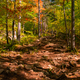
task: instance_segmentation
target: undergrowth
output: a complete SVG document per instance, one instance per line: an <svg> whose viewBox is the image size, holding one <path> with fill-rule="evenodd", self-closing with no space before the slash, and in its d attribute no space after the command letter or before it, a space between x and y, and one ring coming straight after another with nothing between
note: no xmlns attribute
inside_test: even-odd
<svg viewBox="0 0 80 80"><path fill-rule="evenodd" d="M8 45L5 39L1 39L0 42L0 53L3 53L9 51L15 51L16 44L17 45L23 45L21 46L31 44L33 42L37 39L37 36L36 36L32 34L27 34L29 35L21 35L23 36L20 41L20 44L17 40L11 41L13 40L9 40L9 44Z"/></svg>

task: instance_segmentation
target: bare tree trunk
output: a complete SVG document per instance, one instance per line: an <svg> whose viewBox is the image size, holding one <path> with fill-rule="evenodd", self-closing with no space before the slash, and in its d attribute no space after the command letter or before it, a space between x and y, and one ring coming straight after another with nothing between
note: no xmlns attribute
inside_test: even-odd
<svg viewBox="0 0 80 80"><path fill-rule="evenodd" d="M71 32L69 28L68 33L69 38L68 41L70 47L71 45Z"/></svg>
<svg viewBox="0 0 80 80"><path fill-rule="evenodd" d="M47 23L46 17L44 17L43 25L44 27L44 31L42 32L46 33L47 28L48 30Z"/></svg>
<svg viewBox="0 0 80 80"><path fill-rule="evenodd" d="M35 24L34 22L33 29L33 34L35 34Z"/></svg>
<svg viewBox="0 0 80 80"><path fill-rule="evenodd" d="M12 26L12 40L14 40L14 30L15 20L15 16L16 4L16 0L14 2L14 18Z"/></svg>
<svg viewBox="0 0 80 80"><path fill-rule="evenodd" d="M42 25L43 27L42 23L42 19L41 22L41 35L42 33Z"/></svg>
<svg viewBox="0 0 80 80"><path fill-rule="evenodd" d="M65 24L66 32L67 44L67 48L69 45L69 44L68 41L69 43L68 38L68 33L66 21L65 9L64 6L64 2L63 0L63 5L64 17Z"/></svg>
<svg viewBox="0 0 80 80"><path fill-rule="evenodd" d="M71 20L72 20L71 27L71 50L75 50L75 25L74 27L75 23L75 19L74 10L74 0L72 0L72 10L71 15L72 13Z"/></svg>
<svg viewBox="0 0 80 80"><path fill-rule="evenodd" d="M21 26L21 22L19 21L18 24L18 34L17 39L20 43L20 38ZM19 20L22 18L21 17L21 16L19 16Z"/></svg>
<svg viewBox="0 0 80 80"><path fill-rule="evenodd" d="M16 30L14 32L14 39L17 39Z"/></svg>
<svg viewBox="0 0 80 80"><path fill-rule="evenodd" d="M14 27L15 21L13 19L12 30L12 40L14 40Z"/></svg>
<svg viewBox="0 0 80 80"><path fill-rule="evenodd" d="M9 44L8 37L8 10L7 12L8 4L8 0L6 0L6 36L7 44Z"/></svg>
<svg viewBox="0 0 80 80"><path fill-rule="evenodd" d="M20 43L20 38L21 26L21 14L19 17L18 28L18 32L17 39ZM19 2L20 6L21 4L21 0Z"/></svg>
<svg viewBox="0 0 80 80"><path fill-rule="evenodd" d="M40 36L40 0L38 0L38 36L40 39L41 34Z"/></svg>

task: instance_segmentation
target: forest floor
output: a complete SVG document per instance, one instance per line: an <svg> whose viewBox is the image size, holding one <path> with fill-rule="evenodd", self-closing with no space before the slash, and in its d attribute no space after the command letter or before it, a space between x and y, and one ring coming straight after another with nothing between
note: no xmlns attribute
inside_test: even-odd
<svg viewBox="0 0 80 80"><path fill-rule="evenodd" d="M65 41L60 39L56 39L55 37L44 37L37 40L32 44L20 46L18 45L15 50L17 51L9 51L5 53L1 53L0 60L0 80L80 80L80 54L76 55L72 54L72 52L67 52L66 43Z"/></svg>

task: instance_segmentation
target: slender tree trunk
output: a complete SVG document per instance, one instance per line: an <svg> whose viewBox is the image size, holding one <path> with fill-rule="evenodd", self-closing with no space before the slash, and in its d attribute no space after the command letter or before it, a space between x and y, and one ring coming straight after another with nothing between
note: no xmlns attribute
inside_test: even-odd
<svg viewBox="0 0 80 80"><path fill-rule="evenodd" d="M6 36L7 44L9 44L8 37L8 10L7 12L8 4L8 0L6 0Z"/></svg>
<svg viewBox="0 0 80 80"><path fill-rule="evenodd" d="M41 35L42 33L42 19L41 21Z"/></svg>
<svg viewBox="0 0 80 80"><path fill-rule="evenodd" d="M40 39L41 34L40 36L40 0L38 0L38 36Z"/></svg>
<svg viewBox="0 0 80 80"><path fill-rule="evenodd" d="M68 41L70 47L71 45L71 32L69 28L68 33L69 38Z"/></svg>
<svg viewBox="0 0 80 80"><path fill-rule="evenodd" d="M13 20L12 29L12 40L14 40L14 28L15 20Z"/></svg>
<svg viewBox="0 0 80 80"><path fill-rule="evenodd" d="M34 22L33 29L33 34L35 34L35 24Z"/></svg>
<svg viewBox="0 0 80 80"><path fill-rule="evenodd" d="M43 17L42 19L42 35L44 31L43 21Z"/></svg>
<svg viewBox="0 0 80 80"><path fill-rule="evenodd" d="M67 44L67 48L69 46L68 39L68 33L66 21L65 9L64 6L64 2L63 0L63 5L64 17L65 24L66 32Z"/></svg>
<svg viewBox="0 0 80 80"><path fill-rule="evenodd" d="M75 50L75 25L74 27L75 23L75 19L74 10L74 0L72 0L72 10L71 15L72 13L71 20L72 20L71 27L71 50Z"/></svg>
<svg viewBox="0 0 80 80"><path fill-rule="evenodd" d="M19 21L18 24L18 34L17 39L20 43L20 38L21 26L21 22ZM19 16L19 20L22 18L21 17L21 16Z"/></svg>
<svg viewBox="0 0 80 80"><path fill-rule="evenodd" d="M16 30L14 32L14 39L17 39Z"/></svg>
<svg viewBox="0 0 80 80"><path fill-rule="evenodd" d="M18 32L17 39L20 43L20 38L21 26L21 15L19 15L19 19L18 26ZM21 4L21 0L19 2L20 6Z"/></svg>
<svg viewBox="0 0 80 80"><path fill-rule="evenodd" d="M12 25L12 40L14 40L14 32L15 20L15 16L16 4L16 0L14 2L14 19Z"/></svg>

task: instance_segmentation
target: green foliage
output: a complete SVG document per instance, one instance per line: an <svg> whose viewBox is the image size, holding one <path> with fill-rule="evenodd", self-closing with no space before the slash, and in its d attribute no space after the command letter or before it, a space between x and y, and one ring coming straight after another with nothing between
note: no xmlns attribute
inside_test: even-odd
<svg viewBox="0 0 80 80"><path fill-rule="evenodd" d="M73 50L71 50L72 55L73 54L77 54L78 56L78 52L76 48Z"/></svg>
<svg viewBox="0 0 80 80"><path fill-rule="evenodd" d="M19 44L17 40L13 40L15 41L10 41L9 44L6 44L6 49L10 51L14 51L15 49L15 45L18 44Z"/></svg>
<svg viewBox="0 0 80 80"><path fill-rule="evenodd" d="M36 40L38 38L34 35L33 35L32 31L26 31L26 36L25 34L23 38L22 36L20 43L21 45L25 44L29 44Z"/></svg>
<svg viewBox="0 0 80 80"><path fill-rule="evenodd" d="M6 48L5 50L6 46L6 41L2 39L0 39L0 53L2 53L6 52Z"/></svg>
<svg viewBox="0 0 80 80"><path fill-rule="evenodd" d="M29 21L28 20L25 24L24 28L25 30L25 34L26 32L27 31L32 31L34 26L34 23Z"/></svg>
<svg viewBox="0 0 80 80"><path fill-rule="evenodd" d="M67 51L70 52L72 53L70 54L74 54L78 55L79 54L77 48L76 48L73 50L72 51L70 45L68 48L67 46Z"/></svg>
<svg viewBox="0 0 80 80"><path fill-rule="evenodd" d="M56 20L54 12L53 13L52 11L47 14L47 15L50 19L52 22Z"/></svg>

